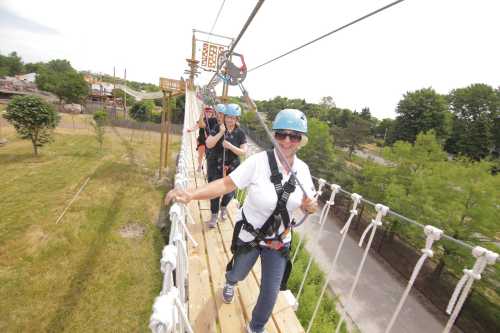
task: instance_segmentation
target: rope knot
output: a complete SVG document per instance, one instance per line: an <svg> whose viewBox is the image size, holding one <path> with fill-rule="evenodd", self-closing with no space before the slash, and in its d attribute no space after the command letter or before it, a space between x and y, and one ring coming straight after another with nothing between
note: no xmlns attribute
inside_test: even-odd
<svg viewBox="0 0 500 333"><path fill-rule="evenodd" d="M465 274L472 278L476 280L480 280L481 279L481 275L480 273L476 273L472 270L469 269L465 269L463 270L464 274Z"/></svg>
<svg viewBox="0 0 500 333"><path fill-rule="evenodd" d="M433 251L433 250L425 248L426 249L421 249L421 251L423 254L428 256L429 257L433 257L434 252Z"/></svg>

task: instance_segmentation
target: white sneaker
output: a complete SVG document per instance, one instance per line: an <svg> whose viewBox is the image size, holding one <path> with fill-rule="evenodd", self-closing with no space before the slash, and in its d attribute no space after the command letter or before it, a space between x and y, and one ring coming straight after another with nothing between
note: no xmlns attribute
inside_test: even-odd
<svg viewBox="0 0 500 333"><path fill-rule="evenodd" d="M225 207L221 207L220 214L220 218L223 222L226 218L227 212L227 208Z"/></svg>
<svg viewBox="0 0 500 333"><path fill-rule="evenodd" d="M228 283L226 283L223 288L222 294L224 303L229 304L233 302L234 296L234 290L235 286Z"/></svg>
<svg viewBox="0 0 500 333"><path fill-rule="evenodd" d="M213 214L212 213L211 218L208 222L207 220L208 226L208 228L215 228L216 224L217 224L217 220L218 214Z"/></svg>

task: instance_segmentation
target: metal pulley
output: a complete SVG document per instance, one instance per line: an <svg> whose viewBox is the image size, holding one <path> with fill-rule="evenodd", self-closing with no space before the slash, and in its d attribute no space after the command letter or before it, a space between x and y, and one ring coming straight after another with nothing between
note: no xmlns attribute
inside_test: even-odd
<svg viewBox="0 0 500 333"><path fill-rule="evenodd" d="M216 103L216 93L213 87L209 86L204 86L201 91L201 93L204 104L211 105L215 105Z"/></svg>
<svg viewBox="0 0 500 333"><path fill-rule="evenodd" d="M218 60L217 72L217 76L221 78L224 82L230 85L238 85L244 81L246 77L247 73L247 68L244 59L243 55L234 52L229 56L229 51L225 51L220 54ZM233 61L235 57L239 58L241 63L238 67Z"/></svg>

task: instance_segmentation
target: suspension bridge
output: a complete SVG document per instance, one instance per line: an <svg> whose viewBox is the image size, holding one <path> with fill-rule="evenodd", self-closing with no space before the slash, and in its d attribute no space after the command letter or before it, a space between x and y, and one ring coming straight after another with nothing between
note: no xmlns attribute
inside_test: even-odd
<svg viewBox="0 0 500 333"><path fill-rule="evenodd" d="M209 229L203 221L208 220L210 214L208 201L198 201L185 205L175 203L170 209L171 227L169 241L162 254L161 267L164 277L162 290L155 301L149 327L155 332L245 332L245 325L250 319L252 309L258 296L260 279L260 264L256 264L246 280L237 286L236 303L224 304L221 295L225 280L224 276L226 264L231 257L230 246L237 208L234 202L229 206L228 218L214 229ZM449 316L444 324L435 326L436 332L448 333L454 331L454 325L475 281L479 280L486 267L497 262L498 254L482 247L470 245L447 235L444 231L430 225L422 225L380 203L371 202L359 194L346 191L336 184L330 184L325 180L316 178L318 193L330 188L331 196L322 209L316 229L309 229L308 234L318 240L325 228L325 223L331 208L335 206L335 197L341 193L351 199L351 208L347 218L336 239L337 247L324 261L323 266L327 277L306 328L302 326L295 313L301 307L300 298L304 290L304 285L312 264L312 256L307 265L299 290L295 295L289 290L280 293L271 318L267 324L266 331L279 333L310 332L329 282L342 267L338 259L345 255L347 234L355 217L359 214L359 206L362 202L374 207L376 215L363 232L358 244L360 249L352 276L344 282L349 286L344 289L343 303L347 312L352 311L353 301L366 273L369 254L376 232L388 215L420 228L425 241L422 252L404 289L396 296L393 308L387 309L388 315L382 324L385 333L402 331L397 323L402 315L410 293L425 262L434 256L433 246L443 238L467 249L475 262L472 267L464 267L463 274L450 298L447 310ZM259 1L238 36L218 60L217 71L205 87L196 87L194 81L198 68L193 46L193 57L188 60L190 78L185 89L186 99L184 118L184 128L178 162L176 167L175 186L179 188L195 188L207 183L204 174L196 172L196 139L194 133L186 131L199 119L203 104L214 104L217 99L214 88L220 82L224 83L222 100L227 97L227 85L239 86L250 110L256 113L265 130L269 131L257 112L256 106L243 84L247 71L242 57L243 65L236 66L231 61L236 46L264 1ZM399 0L372 12L296 48L251 69L255 70L345 28L402 2ZM338 322L335 332L339 333L347 313Z"/></svg>

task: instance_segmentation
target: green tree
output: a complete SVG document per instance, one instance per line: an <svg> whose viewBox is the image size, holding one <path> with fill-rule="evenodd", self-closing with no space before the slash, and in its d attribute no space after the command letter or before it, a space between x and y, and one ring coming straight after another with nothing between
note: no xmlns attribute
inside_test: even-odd
<svg viewBox="0 0 500 333"><path fill-rule="evenodd" d="M335 155L333 142L328 125L314 118L308 119L308 141L307 145L300 149L298 153L300 158L307 162L308 165L312 174L318 177L321 177L325 179L332 179L334 175Z"/></svg>
<svg viewBox="0 0 500 333"><path fill-rule="evenodd" d="M3 76L14 76L23 72L24 68L23 62L16 52L12 52L7 56L5 56L0 54L0 77Z"/></svg>
<svg viewBox="0 0 500 333"><path fill-rule="evenodd" d="M389 118L385 118L377 124L377 125L374 129L374 136L378 138L384 139L384 142L389 137L393 135L393 131L394 125L395 120Z"/></svg>
<svg viewBox="0 0 500 333"><path fill-rule="evenodd" d="M104 141L105 130L105 126L107 122L107 118L108 114L104 111L103 110L99 110L94 113L93 117L93 121L91 124L94 129L96 135L96 139L99 144L99 150L102 150L102 146Z"/></svg>
<svg viewBox="0 0 500 333"><path fill-rule="evenodd" d="M361 145L369 141L370 127L370 123L367 121L357 116L351 119L345 128L339 127L335 127L332 129L335 136L335 144L342 147L346 147L348 149L349 159L350 161L352 159L352 155L354 151L361 148Z"/></svg>
<svg viewBox="0 0 500 333"><path fill-rule="evenodd" d="M88 86L84 79L83 75L76 71L67 60L62 60L59 59L50 61L46 66L40 68L36 80L39 89L51 92L57 95L61 102L72 103L81 103L84 98L88 95Z"/></svg>
<svg viewBox="0 0 500 333"><path fill-rule="evenodd" d="M144 100L136 103L135 103L129 111L129 115L134 119L138 121L146 121L151 119L151 115L153 110L154 110L154 102L150 100Z"/></svg>
<svg viewBox="0 0 500 333"><path fill-rule="evenodd" d="M60 118L59 114L54 110L53 106L43 101L40 97L34 96L19 96L12 99L7 108L4 118L8 120L14 127L21 138L31 140L33 146L34 156L38 155L38 148L51 141L52 130L56 127L59 122Z"/></svg>
<svg viewBox="0 0 500 333"><path fill-rule="evenodd" d="M398 104L396 111L398 115L396 119L391 143L398 140L408 141L413 143L419 133L434 130L439 139L444 140L448 137L451 129L451 115L448 110L447 106L447 102L445 97L437 93L431 88L425 88L413 92L409 92L405 94Z"/></svg>
<svg viewBox="0 0 500 333"><path fill-rule="evenodd" d="M450 107L454 114L453 127L453 133L446 145L447 151L456 154L463 154L475 160L479 160L484 158L490 154L500 144L500 125L498 125L498 118L500 115L500 92L485 84L474 84L465 88L455 89L449 94Z"/></svg>

